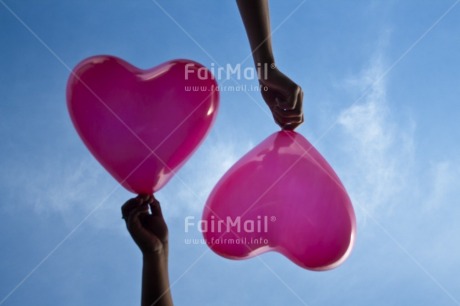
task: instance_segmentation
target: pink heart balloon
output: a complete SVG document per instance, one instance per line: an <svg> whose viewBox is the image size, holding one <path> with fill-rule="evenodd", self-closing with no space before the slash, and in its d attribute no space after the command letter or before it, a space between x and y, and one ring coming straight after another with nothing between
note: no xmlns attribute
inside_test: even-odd
<svg viewBox="0 0 460 306"><path fill-rule="evenodd" d="M173 60L150 69L144 70L135 67L123 60L112 56L94 56L83 61L76 66L68 81L67 90L67 105L73 123L78 133L89 150L110 174L129 191L140 194L149 194L158 190L166 184L197 148L206 136L216 117L219 101L217 85L210 71L198 63L187 60Z"/></svg>
<svg viewBox="0 0 460 306"><path fill-rule="evenodd" d="M352 248L356 228L354 211L346 191L333 169L314 147L301 135L292 131L281 131L270 136L239 160L221 179L214 188L207 201L203 214L201 225L204 237L209 247L219 255L232 259L245 259L270 251L277 251L301 267L312 270L324 270L336 267L346 259Z"/></svg>

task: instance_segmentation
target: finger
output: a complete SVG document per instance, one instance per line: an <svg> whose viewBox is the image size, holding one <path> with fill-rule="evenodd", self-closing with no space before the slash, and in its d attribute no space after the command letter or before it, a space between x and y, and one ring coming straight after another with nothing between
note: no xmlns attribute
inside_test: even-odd
<svg viewBox="0 0 460 306"><path fill-rule="evenodd" d="M301 87L298 95L297 104L299 107L302 112L303 101L304 93L302 89Z"/></svg>
<svg viewBox="0 0 460 306"><path fill-rule="evenodd" d="M277 108L275 108L271 111L277 114L280 118L283 118L287 121L285 122L296 121L302 116L301 110L297 109L291 110L285 110Z"/></svg>
<svg viewBox="0 0 460 306"><path fill-rule="evenodd" d="M285 110L294 110L297 106L298 102L299 94L301 90L298 86L288 95L284 95L278 96L276 99L278 109L279 108Z"/></svg>
<svg viewBox="0 0 460 306"><path fill-rule="evenodd" d="M284 110L294 110L296 107L298 102L299 96L300 91L301 93L301 88L297 85L295 83L295 87L291 89L290 93L286 95L286 94L276 97L277 107Z"/></svg>
<svg viewBox="0 0 460 306"><path fill-rule="evenodd" d="M148 204L153 203L155 200L156 202L156 200L153 194L151 195L149 195L148 202Z"/></svg>
<svg viewBox="0 0 460 306"><path fill-rule="evenodd" d="M274 116L276 123L284 130L293 130L300 125L303 121L302 116L300 116L297 118L291 118L288 120L285 118L279 118L275 116Z"/></svg>
<svg viewBox="0 0 460 306"><path fill-rule="evenodd" d="M298 121L294 122L290 121L290 122L283 121L282 119L278 120L277 123L283 131L284 130L293 130L299 126L302 122L302 121L301 117Z"/></svg>
<svg viewBox="0 0 460 306"><path fill-rule="evenodd" d="M296 107L294 110L290 111L285 111L284 113L284 117L288 120L284 121L287 123L281 128L288 130L293 130L298 127L298 126L304 122L304 118L302 106L303 102L303 92L301 89L298 94L297 102Z"/></svg>
<svg viewBox="0 0 460 306"><path fill-rule="evenodd" d="M127 227L131 234L143 228L140 218L141 214L148 214L149 207L146 203L132 210L125 220L126 220L126 223Z"/></svg>
<svg viewBox="0 0 460 306"><path fill-rule="evenodd" d="M302 114L294 113L293 112L288 116L286 116L286 112L280 111L281 110L276 110L274 111L273 112L273 116L278 125L283 129L293 129L299 125L303 122L303 116Z"/></svg>
<svg viewBox="0 0 460 306"><path fill-rule="evenodd" d="M143 203L143 202L139 195L135 198L130 199L122 205L121 209L123 218L127 218L127 217L131 212L131 211Z"/></svg>
<svg viewBox="0 0 460 306"><path fill-rule="evenodd" d="M283 126L282 127L283 130L293 130L297 128L297 127L303 123L304 119L303 115L302 113L300 120L297 122L292 122L288 123Z"/></svg>
<svg viewBox="0 0 460 306"><path fill-rule="evenodd" d="M163 217L161 208L160 203L158 200L153 197L153 201L150 203L149 204L151 212L152 215L155 216Z"/></svg>
<svg viewBox="0 0 460 306"><path fill-rule="evenodd" d="M142 203L146 203L149 202L150 198L153 195L147 194L139 194L138 197L141 201Z"/></svg>
<svg viewBox="0 0 460 306"><path fill-rule="evenodd" d="M285 124L284 119L280 113L276 108L273 108L271 109L273 117L276 123L282 128Z"/></svg>
<svg viewBox="0 0 460 306"><path fill-rule="evenodd" d="M128 216L131 211L132 210L137 207L141 205L146 204L150 201L151 195L148 195L140 194L135 198L133 198L127 201L122 207L122 215L124 218Z"/></svg>

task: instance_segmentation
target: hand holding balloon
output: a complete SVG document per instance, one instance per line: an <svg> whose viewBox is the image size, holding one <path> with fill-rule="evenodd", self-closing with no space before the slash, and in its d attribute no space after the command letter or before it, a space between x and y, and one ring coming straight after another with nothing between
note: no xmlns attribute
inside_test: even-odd
<svg viewBox="0 0 460 306"><path fill-rule="evenodd" d="M128 200L122 207L122 214L124 219L125 219L128 230L136 244L137 244L144 255L153 254L167 254L168 248L168 231L167 226L163 218L160 205L153 195L149 195L143 196L139 195L138 197Z"/></svg>
<svg viewBox="0 0 460 306"><path fill-rule="evenodd" d="M283 129L293 130L301 124L304 120L302 109L303 92L300 86L295 83L275 67L271 68L268 68L265 74L259 80L261 87L261 93L266 103L269 107L273 115L275 122Z"/></svg>
<svg viewBox="0 0 460 306"><path fill-rule="evenodd" d="M268 0L237 0L238 7L245 27L250 44L254 61L259 73L259 80L262 96L269 107L277 124L283 129L293 130L303 122L302 104L303 94L302 89L294 82L275 67L275 61L272 49Z"/></svg>
<svg viewBox="0 0 460 306"><path fill-rule="evenodd" d="M128 200L122 207L122 214L127 226L128 230L136 244L138 245L143 254L142 293L142 300L141 305L173 306L169 283L168 266L168 231L167 226L163 218L159 202L155 199L153 195L139 195L138 197Z"/></svg>

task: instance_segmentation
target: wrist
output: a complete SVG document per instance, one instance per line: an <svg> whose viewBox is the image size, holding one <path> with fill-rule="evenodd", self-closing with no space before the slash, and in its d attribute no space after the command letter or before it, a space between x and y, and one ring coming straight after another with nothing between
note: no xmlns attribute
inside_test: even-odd
<svg viewBox="0 0 460 306"><path fill-rule="evenodd" d="M257 75L259 82L263 82L268 80L268 79L272 78L277 69L274 61L270 62L260 62L256 64Z"/></svg>
<svg viewBox="0 0 460 306"><path fill-rule="evenodd" d="M156 271L155 273L167 274L168 268L168 258L166 255L160 254L162 255L156 254L144 254L143 257L143 266L145 270L150 271Z"/></svg>
<svg viewBox="0 0 460 306"><path fill-rule="evenodd" d="M254 56L254 63L256 67L256 68L261 67L267 66L268 68L275 67L275 61L273 57L271 56Z"/></svg>
<svg viewBox="0 0 460 306"><path fill-rule="evenodd" d="M143 258L145 262L145 260L150 261L154 261L163 260L168 258L168 247L167 245L163 245L161 248L153 250L145 251L142 252Z"/></svg>

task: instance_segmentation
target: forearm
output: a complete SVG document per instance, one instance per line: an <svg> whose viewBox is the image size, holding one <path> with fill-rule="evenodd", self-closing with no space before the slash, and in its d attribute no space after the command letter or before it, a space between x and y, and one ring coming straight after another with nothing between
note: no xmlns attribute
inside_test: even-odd
<svg viewBox="0 0 460 306"><path fill-rule="evenodd" d="M173 306L172 298L169 286L168 261L167 254L162 254L160 255L144 255L143 258L142 287L142 306Z"/></svg>
<svg viewBox="0 0 460 306"><path fill-rule="evenodd" d="M270 64L274 63L274 58L271 43L271 36L269 12L268 0L237 0L238 7L244 24L251 48L255 65Z"/></svg>

